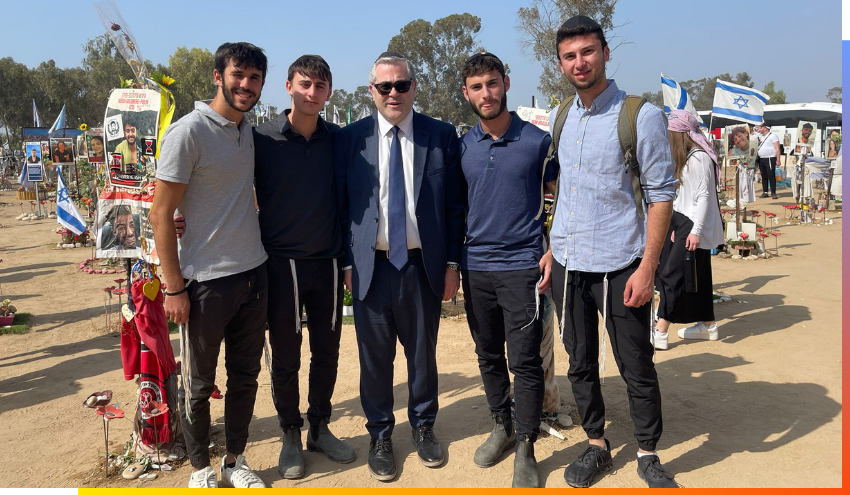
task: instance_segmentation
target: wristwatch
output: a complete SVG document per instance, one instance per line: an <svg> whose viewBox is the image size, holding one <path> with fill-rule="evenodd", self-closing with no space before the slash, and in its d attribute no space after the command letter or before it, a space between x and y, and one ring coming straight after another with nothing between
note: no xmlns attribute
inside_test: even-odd
<svg viewBox="0 0 850 495"><path fill-rule="evenodd" d="M447 268L456 272L459 272L461 268L459 263L447 263Z"/></svg>

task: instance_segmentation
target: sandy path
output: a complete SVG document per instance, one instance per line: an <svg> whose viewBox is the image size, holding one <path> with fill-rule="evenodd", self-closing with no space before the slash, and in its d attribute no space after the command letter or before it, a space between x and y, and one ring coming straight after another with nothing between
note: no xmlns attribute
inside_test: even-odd
<svg viewBox="0 0 850 495"><path fill-rule="evenodd" d="M781 226L780 258L755 261L714 260L715 286L733 296L734 301L716 306L722 339L716 342L679 341L672 326L671 349L656 356L664 403L665 432L659 447L663 462L681 484L688 487L841 486L841 220L838 212L833 226ZM106 335L102 289L118 276L83 274L75 266L90 254L90 249L56 250L55 221L17 222L13 217L21 212L12 192L2 192L0 201L13 204L0 206L0 282L4 296L12 298L20 311L35 313L30 334L0 336L0 437L5 441L0 456L0 486L185 486L190 470L185 466L152 482L127 482L114 474L107 482L97 476L98 448L103 449L100 422L80 403L89 393L111 387L121 405L132 407L135 386L122 378L118 337ZM486 470L475 467L471 457L491 426L466 321L443 319L438 346L441 409L435 430L448 453L448 464L434 471L417 463L405 414L407 395L403 359L397 362L395 456L401 470L398 479L387 486L372 479L365 468L368 440L358 396L359 371L353 326L345 326L332 430L356 448L358 459L350 465L336 465L316 454L306 453L308 476L298 481L282 481L276 470L280 434L270 396L268 374L263 371L247 456L264 481L276 487L308 486L313 487L510 487L513 456ZM636 474L635 446L623 382L617 375L613 357L609 355L604 390L608 414L607 436L613 447L615 469L596 484L601 487L645 487ZM566 442L548 436L538 440L536 454L546 487L565 487L562 469L586 447L580 427L565 429ZM110 450L118 451L131 433L129 420L113 421ZM567 358L563 348L555 349L563 403L574 404L564 372ZM214 401L212 411L217 431L222 429L223 401ZM753 206L782 215L781 201L760 202ZM306 373L302 373L302 391L306 391ZM305 342L304 363L310 358Z"/></svg>

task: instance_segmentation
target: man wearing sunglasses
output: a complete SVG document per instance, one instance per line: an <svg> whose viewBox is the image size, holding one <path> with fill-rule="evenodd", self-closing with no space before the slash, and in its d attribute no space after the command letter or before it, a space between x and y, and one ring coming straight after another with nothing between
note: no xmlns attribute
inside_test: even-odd
<svg viewBox="0 0 850 495"><path fill-rule="evenodd" d="M462 169L467 188L467 206L466 241L462 250L463 289L468 319L486 395L494 423L490 437L475 451L474 462L480 467L494 466L504 453L516 446L512 488L538 488L539 480L533 444L538 437L544 392L544 375L540 350L543 332L540 295L550 284L551 255L543 257L543 218L537 215L541 200L541 182L544 178L544 163L551 140L548 134L506 109L506 94L511 85L501 59L490 53L480 53L468 58L463 69L463 94L481 121L463 137L461 148ZM514 375L515 429L511 420L510 371ZM546 170L545 182L554 190L557 166Z"/></svg>
<svg viewBox="0 0 850 495"><path fill-rule="evenodd" d="M395 421L393 413L393 367L397 338L403 346L407 364L409 397L408 414L420 462L427 467L438 467L444 462L444 454L433 432L438 406L436 342L442 300L453 298L459 286L459 264L463 232L463 203L457 136L453 127L412 111L416 86L414 67L398 52L385 52L372 65L369 84L378 113L340 129L335 138L335 160L340 219L346 252L345 285L351 290L361 369L361 400L371 438L368 463L369 473L378 480L389 481L397 476L391 438Z"/></svg>

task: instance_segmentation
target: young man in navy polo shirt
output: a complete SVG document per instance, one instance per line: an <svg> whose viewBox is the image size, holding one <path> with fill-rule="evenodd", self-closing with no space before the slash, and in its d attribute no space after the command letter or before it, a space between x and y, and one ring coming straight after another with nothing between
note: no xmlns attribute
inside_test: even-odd
<svg viewBox="0 0 850 495"><path fill-rule="evenodd" d="M506 110L506 93L511 85L503 64L494 54L482 53L468 58L463 70L464 96L480 119L479 124L464 135L461 148L462 168L468 188L466 239L462 254L462 281L467 314L488 402L495 424L490 436L476 451L474 461L479 467L488 467L497 463L501 455L516 445L512 487L540 487L533 445L538 435L544 392L544 376L540 351L542 332L540 294L548 288L552 256L544 257L542 218L535 220L541 200L541 183L544 162L551 140L547 133ZM512 426L509 369L515 376L516 432ZM546 170L546 182L555 181L557 169Z"/></svg>

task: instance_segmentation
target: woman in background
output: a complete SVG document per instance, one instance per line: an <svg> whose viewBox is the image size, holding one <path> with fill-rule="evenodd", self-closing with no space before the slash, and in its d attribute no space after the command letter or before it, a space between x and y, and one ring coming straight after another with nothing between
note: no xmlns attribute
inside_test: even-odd
<svg viewBox="0 0 850 495"><path fill-rule="evenodd" d="M667 349L669 323L697 323L677 331L681 339L696 339L717 340L719 336L713 308L713 289L710 250L724 243L722 223L717 197L717 184L719 173L716 154L699 129L699 125L694 115L682 110L672 110L668 125L668 135L676 169L675 176L680 182L677 187L677 195L674 201L674 220L662 251L656 286L660 293L657 325L653 335L655 349ZM684 253L693 250L696 261L697 291L692 293L684 292Z"/></svg>

